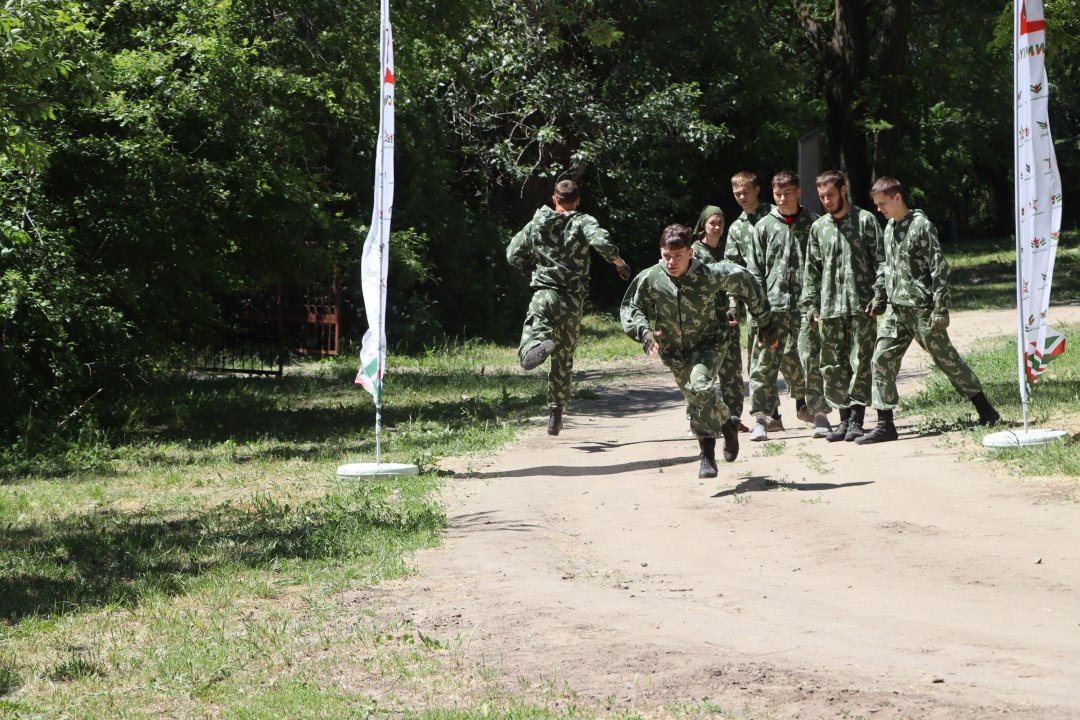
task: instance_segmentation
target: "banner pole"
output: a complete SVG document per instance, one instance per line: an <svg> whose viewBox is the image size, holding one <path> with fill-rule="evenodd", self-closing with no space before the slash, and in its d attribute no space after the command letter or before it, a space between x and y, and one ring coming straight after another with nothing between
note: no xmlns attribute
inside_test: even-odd
<svg viewBox="0 0 1080 720"><path fill-rule="evenodd" d="M1013 14L1014 24L1013 42L1014 50L1012 59L1014 86L1014 135L1013 139L1014 151L1014 238L1016 282L1018 381L1022 410L1024 432L1028 430L1028 396L1027 391L1023 296L1023 262L1022 229L1019 211L1021 206L1020 189L1021 185L1020 172L1020 155L1019 138L1020 126L1018 93L1020 89L1019 71L1020 33L1019 19L1021 12L1016 6L1022 4L1025 0L1014 0Z"/></svg>
<svg viewBox="0 0 1080 720"><path fill-rule="evenodd" d="M1030 392L1048 362L1063 349L1064 338L1054 335L1055 352L1048 354L1045 339L1047 330L1046 315L1052 278L1054 245L1044 248L1047 240L1042 234L1048 231L1051 241L1056 241L1055 207L1060 204L1060 195L1054 192L1057 179L1048 119L1039 120L1032 111L1036 99L1046 100L1046 95L1039 95L1047 86L1041 55L1045 52L1043 34L1046 24L1041 0L1014 0L1013 87L1014 117L1014 205L1017 299L1017 344L1018 378L1023 417L1023 430L1006 430L983 436L982 445L993 448L1011 448L1037 446L1063 439L1068 435L1062 430L1029 429ZM1034 144L1044 139L1048 146L1047 157L1034 157ZM1043 175L1051 175L1049 192L1043 192ZM1039 217L1049 212L1050 226L1047 231ZM1041 277L1029 276L1032 271L1044 268ZM1032 78L1032 65L1038 60L1037 76ZM1033 329L1036 340L1030 341L1028 335ZM1044 266L1040 266L1038 255L1043 255ZM1033 305L1037 296L1039 303L1037 307L1024 307ZM1030 242L1031 255L1025 260ZM1030 205L1025 189L1031 193ZM1043 169L1040 159L1048 165Z"/></svg>
<svg viewBox="0 0 1080 720"><path fill-rule="evenodd" d="M385 374L386 339L385 330L389 241L394 192L394 171L393 148L395 140L394 109L394 72L392 32L389 0L382 0L380 10L380 110L379 133L377 140L373 216L361 263L362 287L369 327L364 337L356 383L361 385L372 394L375 408L375 463L355 463L338 466L337 476L342 478L407 476L419 473L416 464L382 463L382 411L381 392Z"/></svg>

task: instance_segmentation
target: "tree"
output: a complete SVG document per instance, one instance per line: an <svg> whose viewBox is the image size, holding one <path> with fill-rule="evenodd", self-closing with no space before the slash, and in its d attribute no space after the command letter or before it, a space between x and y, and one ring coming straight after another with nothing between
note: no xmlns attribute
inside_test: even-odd
<svg viewBox="0 0 1080 720"><path fill-rule="evenodd" d="M821 81L826 104L826 126L829 148L834 164L846 173L857 202L867 204L869 186L875 176L897 174L907 37L911 13L911 0L885 0L878 32L872 32L868 4L860 0L834 0L831 29L815 15L815 8L799 0L794 0L794 8L823 71ZM869 76L875 54L878 60L876 78ZM874 54L874 37L880 37L880 49ZM873 154L868 153L868 137L873 137Z"/></svg>

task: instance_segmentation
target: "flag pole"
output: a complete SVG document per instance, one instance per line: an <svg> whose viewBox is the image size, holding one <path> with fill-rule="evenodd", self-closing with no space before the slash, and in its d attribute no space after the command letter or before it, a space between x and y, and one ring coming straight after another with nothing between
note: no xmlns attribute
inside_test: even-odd
<svg viewBox="0 0 1080 720"><path fill-rule="evenodd" d="M1020 89L1018 54L1020 50L1020 32L1019 21L1020 13L1014 10L1013 17L1014 22L1013 45L1013 84L1014 154L1014 237L1016 285L1018 380L1023 418L1023 430L1026 435L1028 428L1028 394L1027 390L1023 295L1023 265L1022 228L1019 210L1021 206L1020 149L1018 139L1020 130L1019 103L1018 93ZM1020 3L1024 0L1013 0Z"/></svg>
<svg viewBox="0 0 1080 720"><path fill-rule="evenodd" d="M386 354L385 320L390 231L393 204L395 127L394 122L394 67L392 31L389 0L381 0L380 10L379 127L376 149L374 200L371 225L364 245L361 263L361 284L369 327L365 333L360 353L360 366L355 381L372 395L375 409L375 463L352 463L339 466L336 475L341 478L406 476L419 473L415 464L382 463L382 388L385 376Z"/></svg>
<svg viewBox="0 0 1080 720"><path fill-rule="evenodd" d="M1007 430L986 435L982 442L985 447L1004 448L1042 445L1066 437L1066 431L1029 428L1029 392L1049 362L1064 349L1064 339L1055 332L1052 346L1047 344L1047 312L1060 210L1059 182L1047 118L1039 119L1035 112L1036 100L1045 104L1048 90L1043 59L1045 51L1045 21L1042 0L1013 0L1013 61L1014 170L1014 221L1016 269L1018 382L1023 416L1022 430ZM1037 143L1044 143L1046 158L1034 151ZM1030 261L1025 265L1029 241L1032 247ZM1048 163L1045 170L1039 161Z"/></svg>

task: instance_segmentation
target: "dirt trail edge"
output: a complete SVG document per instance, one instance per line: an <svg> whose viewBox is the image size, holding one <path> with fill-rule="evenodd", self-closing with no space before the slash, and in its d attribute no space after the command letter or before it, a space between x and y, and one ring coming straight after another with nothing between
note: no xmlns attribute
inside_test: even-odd
<svg viewBox="0 0 1080 720"><path fill-rule="evenodd" d="M697 480L696 442L688 436L682 401L668 373L657 364L654 371L601 389L597 400L574 403L560 438L549 438L541 425L494 456L446 462L459 475L447 481L446 500L450 526L444 546L417 555L418 575L353 595L356 606L378 608L372 620L406 619L432 638L460 638L456 658L464 678L480 673L514 692L541 683L568 689L602 708L660 716L699 707L750 717L982 718L1004 714L1014 718L1080 718L1080 505L1062 501L1045 485L996 476L957 435L916 436L910 418L898 417L901 440L871 447L814 440L784 398L786 430L756 444L743 434L739 459L721 466L717 480ZM977 337L1014 334L1015 312L955 312L950 334L962 351ZM910 392L926 373L927 358L914 346L906 362L902 392ZM1054 309L1057 323L1080 321L1080 307ZM433 705L454 705L455 698L442 695Z"/></svg>

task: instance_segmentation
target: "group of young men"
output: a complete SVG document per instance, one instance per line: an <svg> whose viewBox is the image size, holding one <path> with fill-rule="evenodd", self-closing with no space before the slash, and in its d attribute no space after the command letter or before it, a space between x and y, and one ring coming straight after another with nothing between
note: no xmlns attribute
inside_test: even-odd
<svg viewBox="0 0 1080 720"><path fill-rule="evenodd" d="M738 172L732 179L733 196L743 211L724 235L725 216L720 206L706 206L693 229L680 223L667 226L659 238L660 261L633 277L619 309L623 329L651 357L658 357L671 371L686 400L690 426L700 448L699 478L717 476L716 439L723 438L722 457L730 463L739 455L739 431L749 431L751 441L766 441L770 430L783 430L777 381L781 372L795 402L797 418L813 425L813 437L868 445L898 439L892 413L899 400L896 385L901 359L913 340L928 352L959 393L975 405L980 425L997 424L1001 417L987 400L979 381L950 342L948 269L935 228L922 211L909 208L900 181L883 176L872 185L870 197L887 222L884 233L873 214L850 203L843 173L831 170L816 177L816 191L826 214L819 216L800 204L800 179L786 170L772 177L773 206L760 200L761 187L754 173ZM519 346L519 363L529 371L552 357L548 384L549 434L558 436L571 390L571 374L588 280L591 248L614 265L625 281L633 275L606 231L589 215L579 212L580 190L572 180L556 183L552 209L544 205L511 242L506 253L511 264L531 270L532 297ZM751 429L740 423L744 402L740 323L744 307L749 315L748 352ZM868 431L864 426L867 405L877 409L877 424ZM840 421L834 426L828 416L837 409Z"/></svg>

